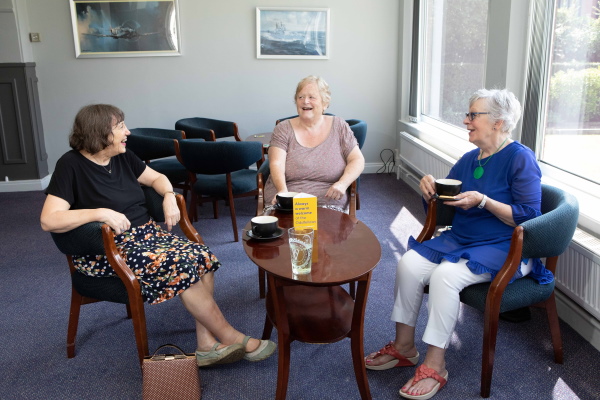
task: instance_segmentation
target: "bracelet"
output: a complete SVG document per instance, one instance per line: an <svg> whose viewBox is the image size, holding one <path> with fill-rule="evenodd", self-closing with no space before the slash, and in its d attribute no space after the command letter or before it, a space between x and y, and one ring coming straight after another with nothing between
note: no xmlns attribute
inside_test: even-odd
<svg viewBox="0 0 600 400"><path fill-rule="evenodd" d="M174 195L175 197L177 194L177 193L173 191L168 191L164 193L163 197L170 193Z"/></svg>
<svg viewBox="0 0 600 400"><path fill-rule="evenodd" d="M483 209L485 206L487 199L487 197L484 193L482 200L478 206L476 206L480 209Z"/></svg>

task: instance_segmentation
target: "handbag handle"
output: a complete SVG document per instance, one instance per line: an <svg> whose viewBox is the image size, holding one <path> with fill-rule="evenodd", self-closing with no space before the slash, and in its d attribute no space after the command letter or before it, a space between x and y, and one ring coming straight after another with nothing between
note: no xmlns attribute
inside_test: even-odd
<svg viewBox="0 0 600 400"><path fill-rule="evenodd" d="M187 354L178 346L173 344L165 344L158 347L152 355L153 356L147 357L153 361L180 359L187 358ZM180 354L167 354L169 355L161 354L156 354L162 349L166 348L170 347L178 350Z"/></svg>

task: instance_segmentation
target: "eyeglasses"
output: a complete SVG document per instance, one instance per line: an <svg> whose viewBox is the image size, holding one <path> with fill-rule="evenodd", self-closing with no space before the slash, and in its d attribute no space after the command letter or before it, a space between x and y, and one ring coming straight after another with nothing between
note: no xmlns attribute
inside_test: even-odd
<svg viewBox="0 0 600 400"><path fill-rule="evenodd" d="M111 129L115 130L121 130L125 128L125 124L124 121L122 121L116 125Z"/></svg>
<svg viewBox="0 0 600 400"><path fill-rule="evenodd" d="M490 112L469 112L464 115L468 118L469 118L470 121L473 121L477 115L484 114L490 114Z"/></svg>

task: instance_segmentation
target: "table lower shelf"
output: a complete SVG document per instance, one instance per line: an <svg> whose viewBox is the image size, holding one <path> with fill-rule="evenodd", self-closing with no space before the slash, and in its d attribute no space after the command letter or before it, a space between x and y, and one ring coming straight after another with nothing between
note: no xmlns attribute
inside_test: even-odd
<svg viewBox="0 0 600 400"><path fill-rule="evenodd" d="M317 286L296 285L282 287L285 311L287 316L291 339L309 343L332 343L347 337L351 329L354 307L354 302L351 296L340 286L319 287ZM273 325L277 328L277 321L271 295L267 293L266 300L267 315Z"/></svg>

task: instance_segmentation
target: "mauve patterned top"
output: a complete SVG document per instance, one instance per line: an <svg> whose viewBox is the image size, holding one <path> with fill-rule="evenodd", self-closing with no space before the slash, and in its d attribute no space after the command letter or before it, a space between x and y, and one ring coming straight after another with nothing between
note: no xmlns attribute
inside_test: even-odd
<svg viewBox="0 0 600 400"><path fill-rule="evenodd" d="M344 195L342 199L335 201L324 197L332 184L338 181L343 174L346 166L347 157L358 144L350 127L342 118L334 116L331 130L324 142L317 146L312 148L305 147L298 143L293 129L289 119L284 121L275 126L270 145L282 149L287 152L285 170L285 175L288 191L309 193L317 196L319 205L334 205L346 209L348 205L348 196ZM271 202L277 192L270 175L265 186L265 198L267 205Z"/></svg>

